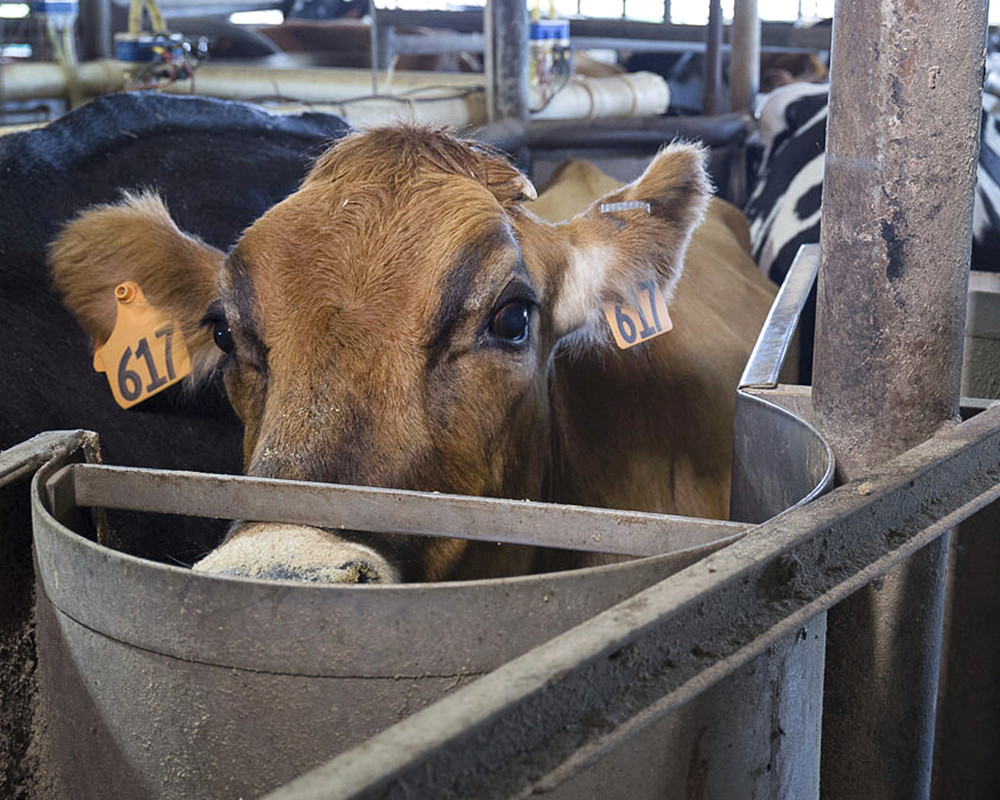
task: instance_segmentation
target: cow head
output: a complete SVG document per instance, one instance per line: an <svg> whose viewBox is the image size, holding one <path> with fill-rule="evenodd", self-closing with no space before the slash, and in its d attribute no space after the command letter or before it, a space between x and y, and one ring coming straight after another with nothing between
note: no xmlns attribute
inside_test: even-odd
<svg viewBox="0 0 1000 800"><path fill-rule="evenodd" d="M248 475L543 500L549 453L548 365L555 346L607 347L600 310L607 301L629 298L639 282L653 278L668 295L679 276L687 243L710 194L699 148L679 144L664 149L636 182L603 198L601 202L640 201L604 214L598 204L563 225L543 222L521 206L536 194L529 180L496 153L438 131L406 126L377 129L342 140L320 158L297 191L253 223L228 256L179 231L154 195L127 196L121 204L92 209L68 225L50 250L53 275L66 303L97 343L108 336L114 319L113 286L134 279L152 302L183 323L198 376L222 369L230 400L245 424L244 459ZM332 533L310 528L243 523L235 525L226 542L195 568L229 573L349 582L437 579L470 573L476 547L459 540Z"/></svg>

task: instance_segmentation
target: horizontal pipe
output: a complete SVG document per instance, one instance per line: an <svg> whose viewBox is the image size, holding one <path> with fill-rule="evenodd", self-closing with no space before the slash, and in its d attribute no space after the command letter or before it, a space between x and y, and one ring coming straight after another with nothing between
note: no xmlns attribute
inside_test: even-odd
<svg viewBox="0 0 1000 800"><path fill-rule="evenodd" d="M398 119L419 123L473 126L486 123L482 76L410 71L396 72L381 85L379 97L371 97L371 74L369 70L330 68L284 69L206 64L199 68L193 81L179 81L165 88L170 93L203 95L248 101L283 98L293 104L269 109L286 113L307 110L329 111L341 115L356 125L378 124ZM650 73L637 73L626 76L575 81L563 89L537 119L564 119L661 114L670 99L665 80ZM0 96L12 101L67 95L66 72L54 63L5 64L0 69ZM126 66L118 61L107 59L78 64L76 72L78 88L87 97L124 90Z"/></svg>
<svg viewBox="0 0 1000 800"><path fill-rule="evenodd" d="M263 97L283 97L304 102L338 102L371 93L371 74L369 70L332 68L285 69L217 64L205 64L197 69L193 90L200 94L237 99L247 99ZM66 93L66 83L63 69L57 64L45 63L6 64L0 70L0 84L4 98L13 101L44 97L58 97ZM421 89L430 85L456 90L472 90L482 86L482 76L412 71L393 72L391 82L379 87L387 91L406 92ZM124 88L128 65L110 59L80 63L77 67L79 83L86 93L94 95L118 91ZM192 93L191 81L179 81L166 89L173 92Z"/></svg>
<svg viewBox="0 0 1000 800"><path fill-rule="evenodd" d="M639 72L613 76L594 78L577 78L572 80L552 98L545 108L532 114L532 119L538 120L653 116L663 114L669 105L670 95L666 80L657 74L646 72ZM532 96L532 108L537 108L540 98Z"/></svg>

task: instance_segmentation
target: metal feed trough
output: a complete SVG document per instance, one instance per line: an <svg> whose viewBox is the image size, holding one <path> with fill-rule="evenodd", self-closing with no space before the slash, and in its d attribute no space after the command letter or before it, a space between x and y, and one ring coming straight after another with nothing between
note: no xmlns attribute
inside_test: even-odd
<svg viewBox="0 0 1000 800"><path fill-rule="evenodd" d="M750 525L634 512L226 476L119 468L90 463L97 446L93 433L49 433L2 455L9 478L40 465L30 485L38 592L39 717L49 735L40 739L56 793L79 797L248 797L272 789L371 737L444 695L470 714L457 690L484 674L508 693L523 682L503 680L502 665L609 609L613 618L638 607L631 597L744 534ZM642 556L607 567L497 580L383 587L327 586L222 578L132 557L76 534L87 509L117 509L280 521L415 534L448 535ZM800 791L816 784L824 641L821 619L774 639L765 654L687 708L638 735L637 744L612 755L562 790L564 797L661 796L665 788L688 780L692 751L713 765L699 768L709 782L774 784L766 769L777 749L786 754L779 781ZM612 720L626 720L648 700L636 671L658 682L669 674L692 676L722 655L730 644L703 635L718 612L745 604L742 587L723 605L688 609L671 624L670 644L640 658L633 645L616 646L608 664L628 672L626 698L613 671L528 706L530 737L522 719L489 736L490 748L524 747L540 733L564 747L591 732L609 738L570 759L578 768L623 737ZM734 508L746 520L766 519L827 489L834 473L830 449L810 425L759 395L739 393ZM778 298L747 371L746 382L767 383L778 373L817 266L815 256L802 260ZM609 704L553 737L550 727L596 700ZM776 717L794 744L774 742L768 734ZM455 721L447 712L418 738L437 739L436 725ZM510 788L504 781L472 771L498 790ZM555 645L559 658L578 659L579 651ZM456 788L454 796L479 796L483 787ZM650 712L643 711L625 729L635 733ZM544 657L527 656L531 674L545 663ZM436 786L416 795L446 797Z"/></svg>

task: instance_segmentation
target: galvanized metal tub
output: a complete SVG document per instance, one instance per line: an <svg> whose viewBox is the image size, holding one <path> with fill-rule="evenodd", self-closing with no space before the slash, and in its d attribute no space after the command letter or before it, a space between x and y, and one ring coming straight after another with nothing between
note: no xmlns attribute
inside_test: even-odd
<svg viewBox="0 0 1000 800"><path fill-rule="evenodd" d="M133 557L102 546L73 531L82 507L128 507L130 491L107 470L63 467L73 454L64 454L36 472L31 493L38 592L38 652L44 761L54 766L54 791L76 798L234 798L258 796L360 742L434 700L660 580L726 542L725 535L695 548L598 568L498 580L403 586L324 586L210 576ZM818 746L824 636L822 619L700 698L678 715L648 729L626 748L556 791L559 797L683 797L693 786L701 797L734 797L735 786L750 792L782 787L783 796L808 798L818 785ZM818 471L784 484L821 492L830 481L833 464L815 456L829 450L808 424L778 407L754 399L752 414L768 433L768 449L778 443L790 453L806 442L812 452L795 454L794 465L818 464ZM226 487L253 488L251 479L217 477L218 493L208 488L196 502L182 489L190 474L129 472L180 506L136 497L135 508L227 516ZM461 536L475 502L496 503L513 529L522 504L420 495L400 499L385 493L382 517L397 515L399 504L454 503L463 513L442 512L432 533ZM554 506L546 512L567 537L594 513ZM619 515L624 521L662 529L673 524L662 515ZM344 502L370 503L372 490L336 488ZM756 468L781 472L779 460L765 457ZM780 509L805 497L774 498ZM205 501L217 511L183 505ZM776 486L778 476L761 474L761 479ZM379 512L367 524L377 530ZM351 517L349 528L365 524Z"/></svg>

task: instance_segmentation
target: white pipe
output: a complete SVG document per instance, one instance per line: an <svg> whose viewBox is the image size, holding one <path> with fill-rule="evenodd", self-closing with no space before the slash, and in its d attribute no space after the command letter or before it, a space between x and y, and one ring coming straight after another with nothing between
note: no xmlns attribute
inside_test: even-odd
<svg viewBox="0 0 1000 800"><path fill-rule="evenodd" d="M354 127L361 128L401 121L437 126L451 126L458 127L483 125L487 117L485 98L483 91L456 97L408 102L383 96L368 98L345 105L333 104L305 104L292 102L266 106L264 110L276 114L292 114L310 112L330 113L343 117Z"/></svg>
<svg viewBox="0 0 1000 800"><path fill-rule="evenodd" d="M56 63L29 62L0 64L0 97L6 101L21 101L42 98L59 98L68 96L68 85L64 68ZM124 71L119 62L106 59L81 63L76 66L77 80L82 93L90 96L122 90L124 84Z"/></svg>
<svg viewBox="0 0 1000 800"><path fill-rule="evenodd" d="M670 95L667 83L661 76L648 71L596 78L574 78L560 91L556 94L545 108L532 114L532 119L573 119L607 117L633 117L658 115L664 113L669 105ZM538 103L538 98L532 97L533 104Z"/></svg>
<svg viewBox="0 0 1000 800"><path fill-rule="evenodd" d="M278 96L307 103L336 102L371 94L371 78L369 70L332 68L282 69L205 64L196 70L194 88L198 94L235 99L246 99ZM59 65L51 63L9 63L0 66L0 95L9 100L24 100L42 97L62 97L66 91L65 75ZM463 74L396 71L380 91L401 93L433 86L457 91L483 87L482 76ZM132 67L114 60L104 59L79 64L77 72L80 85L91 96L124 89L126 71ZM185 79L172 85L166 90L178 93L192 93L191 82Z"/></svg>
<svg viewBox="0 0 1000 800"><path fill-rule="evenodd" d="M331 68L299 69L278 69L205 64L196 71L193 89L197 94L249 101L285 97L295 111L320 110L316 104L333 106L327 109L346 118L352 124L362 126L388 122L397 119L440 125L484 125L487 114L481 75L417 72L394 72L380 90L386 96L370 97L371 74L368 70ZM611 77L573 79L542 111L531 116L538 119L572 119L617 116L645 116L663 113L669 103L669 92L665 80L651 73L635 73ZM0 96L11 101L66 96L67 82L63 69L57 64L30 63L0 65ZM92 96L123 90L127 65L107 59L79 64L76 78L82 94ZM169 93L192 93L191 81L180 81L166 88Z"/></svg>
<svg viewBox="0 0 1000 800"><path fill-rule="evenodd" d="M355 98L372 96L372 79L370 70L333 68L282 69L205 64L196 70L193 90L199 94L232 99L282 98L305 103L336 103ZM416 92L427 87L442 87L451 93L482 89L484 85L482 76L466 74L411 71L396 71L387 81L383 71L378 94ZM180 81L168 87L166 91L178 93L192 93L191 81Z"/></svg>

